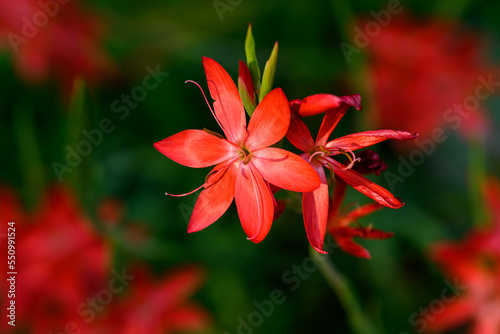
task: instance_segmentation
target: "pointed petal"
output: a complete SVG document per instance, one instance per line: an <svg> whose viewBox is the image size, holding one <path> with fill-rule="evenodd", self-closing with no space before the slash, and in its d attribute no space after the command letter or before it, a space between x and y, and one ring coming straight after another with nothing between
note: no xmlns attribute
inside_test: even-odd
<svg viewBox="0 0 500 334"><path fill-rule="evenodd" d="M360 233L360 237L366 239L373 239L382 240L387 239L393 237L394 233L392 232L386 232L378 229L374 229L370 227L357 227L356 229L361 232Z"/></svg>
<svg viewBox="0 0 500 334"><path fill-rule="evenodd" d="M202 130L185 130L154 144L154 147L160 152L172 160L183 165L194 168L201 168L215 165L237 155L239 151L237 147L226 140L210 134Z"/></svg>
<svg viewBox="0 0 500 334"><path fill-rule="evenodd" d="M203 56L203 62L207 78L207 82L211 95L214 100L214 111L219 121L228 140L236 144L242 144L246 136L246 122L244 108L237 88L232 79L222 66L212 59Z"/></svg>
<svg viewBox="0 0 500 334"><path fill-rule="evenodd" d="M379 210L384 207L378 203L369 203L356 208L351 211L344 216L343 219L348 220L346 221L352 222L357 220L363 217Z"/></svg>
<svg viewBox="0 0 500 334"><path fill-rule="evenodd" d="M313 166L320 178L321 182L320 186L312 192L305 192L303 195L302 201L304 221L306 231L309 242L314 249L320 253L324 254L328 253L323 250L324 239L325 235L328 216L328 186L323 166L315 163Z"/></svg>
<svg viewBox="0 0 500 334"><path fill-rule="evenodd" d="M188 233L199 231L207 227L216 221L226 212L233 200L235 191L235 186L237 167L232 163L227 169L219 180L201 192L196 202L188 227ZM218 170L219 165L213 169Z"/></svg>
<svg viewBox="0 0 500 334"><path fill-rule="evenodd" d="M341 178L348 184L358 191L371 198L382 205L392 208L399 208L403 206L403 203L394 197L389 191L367 179L351 169L345 169L346 166L330 158L329 161L333 167L335 175Z"/></svg>
<svg viewBox="0 0 500 334"><path fill-rule="evenodd" d="M320 183L320 179L316 171L302 158L292 153L282 149L276 148L266 148L252 152L251 162L265 180L270 183L281 188L298 192L307 192L316 189Z"/></svg>
<svg viewBox="0 0 500 334"><path fill-rule="evenodd" d="M324 146L335 127L346 112L350 106L354 106L357 110L361 110L360 99L360 95L355 95L339 97L333 95L323 94L318 94L305 99L301 102L299 109L299 115L301 115L301 108L306 108L304 110L313 109L315 113L324 112L325 113L316 141L316 146Z"/></svg>
<svg viewBox="0 0 500 334"><path fill-rule="evenodd" d="M326 144L325 148L341 148L345 150L353 151L362 148L370 146L388 139L407 140L416 138L419 134L404 131L386 130L378 130L374 131L367 131L348 135L335 139L331 141Z"/></svg>
<svg viewBox="0 0 500 334"><path fill-rule="evenodd" d="M276 143L286 135L290 122L290 110L288 101L284 93L281 88L276 88L267 94L261 102L260 102L250 120L248 128L248 137L245 144L250 151L256 150L262 148L267 147Z"/></svg>
<svg viewBox="0 0 500 334"><path fill-rule="evenodd" d="M302 117L312 116L318 114L327 112L337 108L344 104L344 105L351 106L355 107L357 110L361 110L361 103L360 105L361 98L359 94L352 95L339 97L331 94L316 94L307 97L303 99L298 111L298 114Z"/></svg>
<svg viewBox="0 0 500 334"><path fill-rule="evenodd" d="M357 235L356 231L351 228L346 227L342 228L335 229L332 235L335 240L341 249L345 252L360 258L370 259L371 257L370 253L363 247L354 241L352 238Z"/></svg>
<svg viewBox="0 0 500 334"><path fill-rule="evenodd" d="M243 228L249 239L256 243L261 242L267 234L271 226L273 218L274 208L271 192L263 179L251 164L240 164L239 172L237 174L235 192L235 200L239 217Z"/></svg>
<svg viewBox="0 0 500 334"><path fill-rule="evenodd" d="M321 124L315 144L315 146L325 146L332 132L335 128L340 120L346 112L348 108L344 106L330 111L326 112Z"/></svg>
<svg viewBox="0 0 500 334"><path fill-rule="evenodd" d="M310 152L314 147L314 141L311 135L309 130L304 122L297 116L292 117L289 128L286 135L287 138L295 147L304 152Z"/></svg>

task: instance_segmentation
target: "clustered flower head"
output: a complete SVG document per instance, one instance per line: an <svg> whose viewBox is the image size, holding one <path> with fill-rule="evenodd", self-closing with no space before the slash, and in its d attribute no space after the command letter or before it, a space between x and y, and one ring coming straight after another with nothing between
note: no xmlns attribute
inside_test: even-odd
<svg viewBox="0 0 500 334"><path fill-rule="evenodd" d="M307 236L312 247L320 253L328 253L322 248L329 220L331 221L330 232L338 242L347 245L345 233L349 232L350 237L386 238L391 235L367 228L352 229L331 210L329 219L329 194L333 184L347 184L375 201L375 207L384 206L398 209L404 205L388 191L361 175L370 172L379 174L387 167L371 149L356 155L355 151L389 139L405 140L414 138L418 135L404 131L386 130L360 132L330 140L330 135L350 107L361 110L361 96L355 95L338 97L330 94L316 94L300 100L289 101L281 88L271 90L276 66L278 45L276 44L266 65L262 77L256 60L253 39L250 26L246 44L247 63L240 62L238 89L224 68L214 60L204 56L203 60L209 91L214 101L212 113L225 136L208 130L186 130L155 143L155 147L166 156L180 164L195 168L214 166L201 187L187 194L171 196L184 196L202 188L189 222L188 233L203 229L218 220L229 207L234 198L241 223L248 239L256 243L261 242L269 232L273 221L283 209L282 202L275 200L274 193L281 188L302 194L302 208ZM323 120L315 141L302 118L323 114ZM279 147L285 136L295 147L303 152L300 156ZM359 257L369 257L366 251L354 251L346 245L345 250ZM337 198L335 208L340 205L343 196ZM245 111L251 116L247 126ZM369 209L363 211L365 215L374 210ZM342 163L339 158L348 160Z"/></svg>

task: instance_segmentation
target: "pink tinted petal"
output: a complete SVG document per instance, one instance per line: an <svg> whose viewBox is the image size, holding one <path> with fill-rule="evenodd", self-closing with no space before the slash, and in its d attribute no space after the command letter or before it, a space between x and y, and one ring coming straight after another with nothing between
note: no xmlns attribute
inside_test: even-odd
<svg viewBox="0 0 500 334"><path fill-rule="evenodd" d="M290 110L288 101L284 93L281 88L276 88L267 94L264 98L258 105L253 114L250 120L248 128L248 137L245 143L247 148L251 151L270 146L282 139L286 135L290 122Z"/></svg>
<svg viewBox="0 0 500 334"><path fill-rule="evenodd" d="M235 200L239 217L243 228L249 239L256 243L261 242L267 234L271 226L273 218L274 208L271 192L263 179L251 164L241 164L236 179L235 196Z"/></svg>
<svg viewBox="0 0 500 334"><path fill-rule="evenodd" d="M258 170L260 174L267 182L284 189L300 192L307 192L315 189L320 185L320 180L315 170L302 158L292 153L282 149L276 148L267 148L252 152L251 164Z"/></svg>
<svg viewBox="0 0 500 334"><path fill-rule="evenodd" d="M235 192L235 186L237 167L232 163L227 169L219 180L214 184L210 185L204 190L200 194L197 200L188 225L188 233L199 231L209 226L217 220L226 212L233 200ZM213 171L218 170L219 166L216 166Z"/></svg>
<svg viewBox="0 0 500 334"><path fill-rule="evenodd" d="M321 181L320 187L311 192L307 192L303 193L302 203L305 228L309 242L314 249L320 253L324 254L328 253L323 250L324 238L325 237L328 214L328 185L323 167L323 166L315 163L313 166Z"/></svg>
<svg viewBox="0 0 500 334"><path fill-rule="evenodd" d="M203 62L207 78L207 82L211 95L214 100L213 106L216 116L219 121L228 140L236 144L242 144L246 136L246 122L243 104L236 86L229 75L220 64L210 58L203 57Z"/></svg>
<svg viewBox="0 0 500 334"><path fill-rule="evenodd" d="M314 147L314 141L311 135L309 130L304 122L298 117L292 117L289 128L286 135L288 140L297 148L304 152L310 152Z"/></svg>
<svg viewBox="0 0 500 334"><path fill-rule="evenodd" d="M403 203L394 197L389 191L367 179L351 169L344 169L347 167L331 158L329 161L333 167L336 176L340 177L348 184L358 191L371 198L382 205L392 208L399 208L403 206Z"/></svg>
<svg viewBox="0 0 500 334"><path fill-rule="evenodd" d="M201 168L215 165L230 158L235 157L239 152L237 147L226 140L210 134L202 130L185 130L154 144L154 147L160 152L172 160L183 165L194 168Z"/></svg>
<svg viewBox="0 0 500 334"><path fill-rule="evenodd" d="M406 132L407 131L383 130L378 130L376 131L367 131L348 135L333 140L327 143L325 147L326 149L341 148L347 150L353 151L362 148L370 146L388 139L407 140L416 138L418 134Z"/></svg>

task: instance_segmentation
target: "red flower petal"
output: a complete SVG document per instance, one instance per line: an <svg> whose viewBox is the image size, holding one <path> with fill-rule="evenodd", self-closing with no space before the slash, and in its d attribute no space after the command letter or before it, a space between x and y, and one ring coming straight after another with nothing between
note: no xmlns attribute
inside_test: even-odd
<svg viewBox="0 0 500 334"><path fill-rule="evenodd" d="M399 208L403 206L403 203L394 197L389 191L367 179L351 169L345 169L346 166L330 158L329 161L333 167L335 174L355 189L360 192L371 198L382 205L392 208Z"/></svg>
<svg viewBox="0 0 500 334"><path fill-rule="evenodd" d="M342 219L343 220L348 221L349 223L379 210L380 209L384 207L378 203L370 203L356 208L345 215Z"/></svg>
<svg viewBox="0 0 500 334"><path fill-rule="evenodd" d="M193 168L201 168L215 165L237 155L239 151L237 147L226 140L217 137L202 130L185 130L154 144L154 147L164 155L178 163Z"/></svg>
<svg viewBox="0 0 500 334"><path fill-rule="evenodd" d="M374 131L367 131L348 135L335 139L331 141L326 144L325 148L340 148L352 151L373 145L388 139L406 140L415 138L419 135L414 133L413 134L405 131L385 130L378 130Z"/></svg>
<svg viewBox="0 0 500 334"><path fill-rule="evenodd" d="M340 120L346 112L348 108L344 107L345 108L339 108L335 110L327 112L323 118L317 137L315 144L315 146L325 146L332 132Z"/></svg>
<svg viewBox="0 0 500 334"><path fill-rule="evenodd" d="M335 240L341 249L345 252L360 258L370 259L371 257L370 253L363 247L352 240L353 237L358 235L357 231L353 229L348 227L335 229L332 235Z"/></svg>
<svg viewBox="0 0 500 334"><path fill-rule="evenodd" d="M246 63L240 60L239 65L239 70L238 83L244 85L245 89L247 92L253 103L255 104L255 93L254 89L253 80L249 69Z"/></svg>
<svg viewBox="0 0 500 334"><path fill-rule="evenodd" d="M281 88L276 88L267 94L257 107L254 112L250 120L248 128L248 137L245 143L247 147L250 151L270 146L282 139L286 135L290 122L290 110L288 101L284 93Z"/></svg>
<svg viewBox="0 0 500 334"><path fill-rule="evenodd" d="M234 163L227 168L221 179L201 192L197 200L192 214L190 218L188 229L188 233L196 232L207 227L216 221L226 212L233 200L235 192L235 185L237 168ZM215 166L214 171L219 169L219 166Z"/></svg>
<svg viewBox="0 0 500 334"><path fill-rule="evenodd" d="M454 328L464 323L475 313L476 309L475 304L468 300L462 298L454 297L458 299L450 304L447 304L443 311L438 314L436 313L432 321L428 321L428 332L441 332L448 329Z"/></svg>
<svg viewBox="0 0 500 334"><path fill-rule="evenodd" d="M317 188L320 184L320 180L316 172L305 160L294 154L285 150L277 148L265 148L253 152L251 163L265 180L270 183L281 188L298 192L308 192Z"/></svg>
<svg viewBox="0 0 500 334"><path fill-rule="evenodd" d="M199 306L194 304L190 304L171 312L163 319L166 326L161 329L165 330L167 328L174 328L176 332L202 332L203 330L207 330L210 325L211 321L210 314L206 310Z"/></svg>
<svg viewBox="0 0 500 334"><path fill-rule="evenodd" d="M298 110L298 114L302 117L312 116L330 111L339 107L342 105L351 106L355 107L357 110L361 110L361 106L360 102L361 98L359 94L339 97L331 94L316 94L305 98L302 100Z"/></svg>
<svg viewBox="0 0 500 334"><path fill-rule="evenodd" d="M246 122L243 104L236 86L231 78L221 65L212 59L203 56L203 62L207 78L207 82L211 95L214 100L214 111L218 120L222 126L227 139L236 144L242 144L246 136Z"/></svg>
<svg viewBox="0 0 500 334"><path fill-rule="evenodd" d="M323 167L322 165L317 164L313 164L313 166L318 175L321 180L320 186L312 192L304 192L302 200L303 212L305 227L308 239L313 248L320 253L327 254L327 252L323 250L324 239L325 235L328 216L328 185Z"/></svg>
<svg viewBox="0 0 500 334"><path fill-rule="evenodd" d="M292 117L289 128L286 135L288 140L297 148L304 152L310 152L314 147L314 141L311 135L309 130L304 122L298 117Z"/></svg>
<svg viewBox="0 0 500 334"><path fill-rule="evenodd" d="M328 94L317 94L306 97L302 100L300 105L298 111L299 116L304 117L311 116L326 112L338 107L341 105L342 101L339 97L334 95Z"/></svg>
<svg viewBox="0 0 500 334"><path fill-rule="evenodd" d="M263 179L251 164L240 164L240 168L236 178L235 196L235 200L239 217L243 228L249 239L256 243L261 242L267 234L272 224L274 208L271 192Z"/></svg>

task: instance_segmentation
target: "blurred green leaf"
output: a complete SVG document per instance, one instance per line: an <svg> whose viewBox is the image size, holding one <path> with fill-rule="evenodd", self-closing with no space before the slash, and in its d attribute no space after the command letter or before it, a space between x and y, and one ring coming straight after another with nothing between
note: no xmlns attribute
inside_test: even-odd
<svg viewBox="0 0 500 334"><path fill-rule="evenodd" d="M249 25L245 42L245 50L247 62L249 69L253 79L254 89L257 95L259 95L260 89L260 84L261 76L259 67L255 51L255 41L253 37L251 23Z"/></svg>
<svg viewBox="0 0 500 334"><path fill-rule="evenodd" d="M269 59L266 63L264 70L262 81L262 85L259 97L260 102L271 90L273 86L276 71L278 52L278 42L275 42L274 46Z"/></svg>

